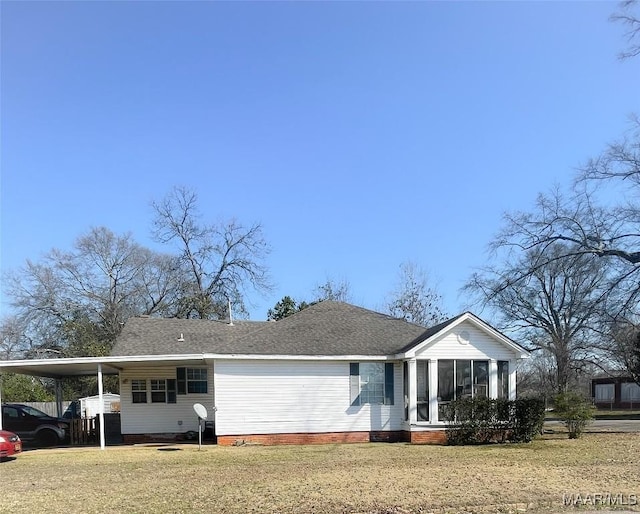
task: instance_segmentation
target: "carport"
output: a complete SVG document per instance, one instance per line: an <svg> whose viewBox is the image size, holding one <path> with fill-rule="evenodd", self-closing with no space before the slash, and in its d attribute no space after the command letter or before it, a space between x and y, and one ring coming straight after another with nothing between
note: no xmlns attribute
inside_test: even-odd
<svg viewBox="0 0 640 514"><path fill-rule="evenodd" d="M58 406L58 414L61 415L62 405L62 387L61 380L66 377L91 376L97 376L99 404L103 406L103 375L117 375L129 366L149 366L180 363L191 364L206 362L205 356L201 354L187 354L185 355L161 355L115 356L71 358L19 360L0 361L0 404L2 400L2 373L14 373L56 379L56 402ZM101 449L105 449L105 428L103 407L99 410L100 430L99 436ZM0 410L0 429L2 429L2 416Z"/></svg>
<svg viewBox="0 0 640 514"><path fill-rule="evenodd" d="M101 358L88 357L80 358L44 359L9 361L0 361L0 404L2 400L2 391L1 372L7 372L55 379L55 392L58 414L61 418L62 412L62 385L61 380L66 377L88 376L97 375L99 401L103 403L103 375L118 375L121 369L117 364L117 359L109 358ZM99 411L100 424L100 432L99 436L101 449L105 449L104 416L102 407ZM2 416L0 412L0 429L2 429Z"/></svg>

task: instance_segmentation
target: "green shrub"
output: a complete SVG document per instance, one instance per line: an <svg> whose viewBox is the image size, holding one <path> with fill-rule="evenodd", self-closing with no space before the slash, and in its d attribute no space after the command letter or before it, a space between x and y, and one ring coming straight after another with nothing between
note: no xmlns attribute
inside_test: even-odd
<svg viewBox="0 0 640 514"><path fill-rule="evenodd" d="M447 440L449 444L457 445L462 444L485 444L495 442L529 442L541 431L544 420L544 402L539 399L528 398L511 401L500 399L474 398L463 398L451 402L444 413L449 422L447 429Z"/></svg>
<svg viewBox="0 0 640 514"><path fill-rule="evenodd" d="M514 442L529 442L538 435L542 433L545 416L545 403L543 399L537 398L520 398L513 402L514 414L512 420L514 424L514 432L511 439Z"/></svg>
<svg viewBox="0 0 640 514"><path fill-rule="evenodd" d="M593 417L593 408L588 400L578 393L572 392L566 392L556 396L554 400L554 410L556 414L565 424L568 430L569 439L579 438L587 424L590 423Z"/></svg>

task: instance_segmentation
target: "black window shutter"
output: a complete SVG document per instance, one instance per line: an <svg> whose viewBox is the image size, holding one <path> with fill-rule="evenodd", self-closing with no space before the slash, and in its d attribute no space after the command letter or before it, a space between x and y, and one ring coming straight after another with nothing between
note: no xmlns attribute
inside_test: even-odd
<svg viewBox="0 0 640 514"><path fill-rule="evenodd" d="M182 395L186 394L186 368L182 367L178 367L176 370L177 384L177 394Z"/></svg>
<svg viewBox="0 0 640 514"><path fill-rule="evenodd" d="M176 380L174 379L168 379L166 380L167 388L167 403L176 403Z"/></svg>
<svg viewBox="0 0 640 514"><path fill-rule="evenodd" d="M385 392L384 405L394 405L394 363L385 363Z"/></svg>
<svg viewBox="0 0 640 514"><path fill-rule="evenodd" d="M350 397L352 406L356 406L360 405L360 395L359 372L359 363L350 363Z"/></svg>

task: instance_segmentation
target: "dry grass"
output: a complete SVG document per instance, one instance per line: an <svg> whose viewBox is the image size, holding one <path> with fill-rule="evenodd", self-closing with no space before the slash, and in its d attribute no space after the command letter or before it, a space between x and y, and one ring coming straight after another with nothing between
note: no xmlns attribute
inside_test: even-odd
<svg viewBox="0 0 640 514"><path fill-rule="evenodd" d="M9 513L136 512L215 512L234 513L257 512L303 513L376 512L557 512L563 510L563 493L640 495L640 434L587 434L581 439L572 441L554 436L525 445L497 445L477 447L454 447L383 444L260 447L226 447L183 445L171 447L113 447L103 451L96 449L52 449L25 452L15 460L0 463L0 511Z"/></svg>

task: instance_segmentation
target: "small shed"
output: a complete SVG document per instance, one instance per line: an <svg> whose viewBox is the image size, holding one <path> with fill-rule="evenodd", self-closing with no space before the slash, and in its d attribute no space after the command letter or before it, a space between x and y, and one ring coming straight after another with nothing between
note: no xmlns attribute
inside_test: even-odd
<svg viewBox="0 0 640 514"><path fill-rule="evenodd" d="M82 418L89 418L98 417L100 410L99 395L95 395L93 396L86 397L79 399L80 405L80 414ZM103 396L104 414L114 413L120 413L120 394L106 393Z"/></svg>

